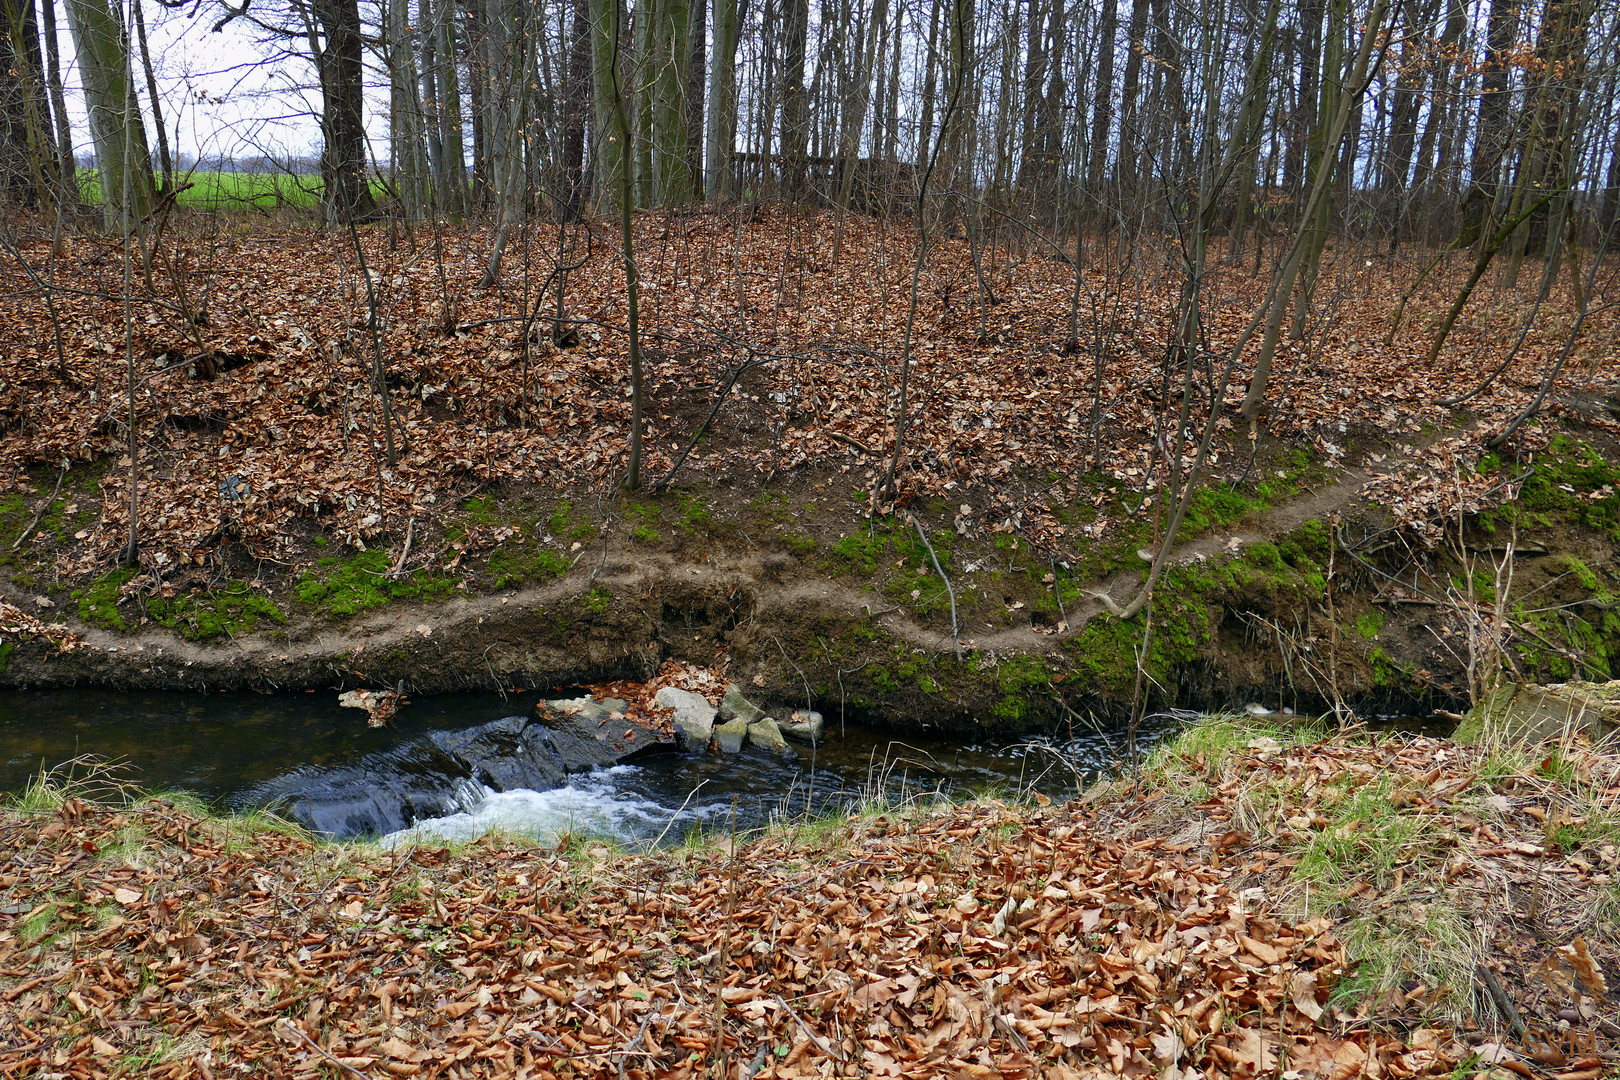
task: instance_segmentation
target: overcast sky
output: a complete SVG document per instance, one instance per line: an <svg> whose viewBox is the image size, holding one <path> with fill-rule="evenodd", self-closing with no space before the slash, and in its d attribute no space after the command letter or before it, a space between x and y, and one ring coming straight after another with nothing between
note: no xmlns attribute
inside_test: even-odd
<svg viewBox="0 0 1620 1080"><path fill-rule="evenodd" d="M220 17L219 6L204 1L185 9L168 9L149 1L142 3L170 147L176 154L243 159L268 154L278 157L315 155L319 152L318 94L305 87L315 81L312 65L302 57L273 58L278 43L256 41L259 29L238 18L217 33L211 30ZM57 5L64 85L73 122L75 151L90 155L92 149L72 38L61 7ZM368 86L365 120L379 161L387 158L386 96L379 99ZM137 80L153 153L158 147L151 129L151 110L137 55Z"/></svg>

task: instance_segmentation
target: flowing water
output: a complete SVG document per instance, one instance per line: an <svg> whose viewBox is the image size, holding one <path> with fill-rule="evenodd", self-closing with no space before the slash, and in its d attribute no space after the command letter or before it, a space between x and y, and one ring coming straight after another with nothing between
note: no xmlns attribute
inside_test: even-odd
<svg viewBox="0 0 1620 1080"><path fill-rule="evenodd" d="M536 694L465 693L414 698L385 728L368 728L363 713L338 707L334 691L281 694L57 690L0 693L0 792L19 793L43 770L86 756L118 763L119 774L140 790L190 792L224 808L241 809L270 802L290 806L360 789L398 795L392 812L370 827L327 826L335 836L375 833L467 840L497 826L549 839L568 833L643 842L676 841L694 829L743 829L880 795L891 800L938 791L953 798L997 788L1065 798L1125 756L1124 736L1117 730L1065 732L1058 736L975 741L927 732L900 733L828 720L827 737L819 747L795 745L787 757L752 748L737 755L662 753L594 772L577 774L549 790L492 791L458 772L433 740L505 717L530 714ZM1143 742L1151 743L1176 727L1178 718L1163 715L1144 723Z"/></svg>

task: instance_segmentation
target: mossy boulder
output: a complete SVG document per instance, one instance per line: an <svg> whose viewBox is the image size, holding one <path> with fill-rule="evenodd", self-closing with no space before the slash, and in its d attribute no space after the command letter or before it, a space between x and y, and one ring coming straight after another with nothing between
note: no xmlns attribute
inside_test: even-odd
<svg viewBox="0 0 1620 1080"><path fill-rule="evenodd" d="M712 733L715 744L723 753L734 754L741 751L749 734L749 725L742 717L736 717L713 728Z"/></svg>
<svg viewBox="0 0 1620 1080"><path fill-rule="evenodd" d="M1603 683L1573 682L1558 684L1508 684L1499 688L1469 713L1456 732L1457 741L1467 743L1499 738L1525 742L1558 740L1581 734L1595 743L1620 727L1620 680Z"/></svg>

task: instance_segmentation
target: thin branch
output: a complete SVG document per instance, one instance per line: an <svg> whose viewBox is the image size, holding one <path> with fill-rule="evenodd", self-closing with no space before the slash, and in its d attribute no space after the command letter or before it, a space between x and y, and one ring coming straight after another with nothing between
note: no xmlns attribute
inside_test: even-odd
<svg viewBox="0 0 1620 1080"><path fill-rule="evenodd" d="M936 571L944 582L949 596L951 613L953 644L957 661L962 663L963 659L958 619L956 596L950 579L943 570L933 547L926 536L918 519L913 516L912 522L921 541L928 552Z"/></svg>
<svg viewBox="0 0 1620 1080"><path fill-rule="evenodd" d="M59 476L51 496L41 503L33 518L12 543L9 551L16 551L24 541L36 528L49 508L54 502L68 471L65 464Z"/></svg>

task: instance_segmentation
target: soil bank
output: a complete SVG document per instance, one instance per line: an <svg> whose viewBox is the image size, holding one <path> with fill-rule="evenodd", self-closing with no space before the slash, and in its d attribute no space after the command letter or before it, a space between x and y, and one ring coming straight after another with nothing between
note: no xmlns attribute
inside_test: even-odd
<svg viewBox="0 0 1620 1080"><path fill-rule="evenodd" d="M1038 547L1014 527L932 499L888 517L864 513L863 493L835 474L808 473L748 492L697 488L651 496L583 498L506 487L469 498L433 528L413 529L390 550L344 551L315 534L306 561L287 566L239 561L159 572L114 569L90 584L50 576L51 539L74 525L61 506L20 500L0 517L1 542L37 522L13 556L3 598L47 623L58 619L83 640L74 650L12 632L0 646L0 685L273 690L400 686L412 692L569 684L649 675L671 658L723 669L759 700L913 726L1024 729L1127 715L1138 693L1145 708L1238 706L1251 701L1310 713L1339 698L1364 714L1458 709L1467 696L1468 617L1504 589L1516 662L1528 679L1607 678L1620 655L1620 499L1614 449L1577 433L1562 435L1533 462L1487 462L1518 497L1437 526L1427 543L1366 494L1369 482L1398 465L1367 445L1352 468L1314 460L1300 452L1265 459L1245 485L1212 484L1199 493L1148 612L1123 622L1106 613L1098 592L1125 601L1143 584L1154 535L1151 512L1068 556ZM1105 496L1127 509L1134 494L1121 486L1086 488L1054 482L1077 534ZM1502 557L1512 543L1514 578L1505 580Z"/></svg>

